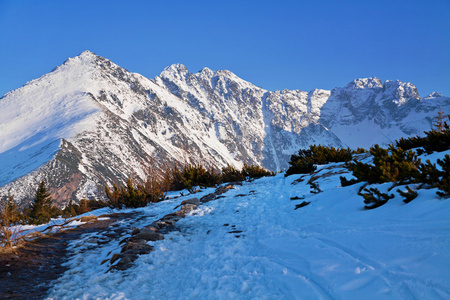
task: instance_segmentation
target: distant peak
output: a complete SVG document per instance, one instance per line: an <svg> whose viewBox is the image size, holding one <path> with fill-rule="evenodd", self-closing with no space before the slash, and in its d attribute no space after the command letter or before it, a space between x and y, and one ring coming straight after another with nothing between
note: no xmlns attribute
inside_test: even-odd
<svg viewBox="0 0 450 300"><path fill-rule="evenodd" d="M91 56L96 54L88 50L86 50L82 52L79 56Z"/></svg>
<svg viewBox="0 0 450 300"><path fill-rule="evenodd" d="M77 56L73 57L69 57L69 58L65 60L63 64L53 69L53 71L58 70L60 70L69 67L84 65L89 65L93 63L96 57L99 57L90 51L86 50Z"/></svg>
<svg viewBox="0 0 450 300"><path fill-rule="evenodd" d="M211 69L207 67L203 67L200 71L201 72L213 72Z"/></svg>
<svg viewBox="0 0 450 300"><path fill-rule="evenodd" d="M232 72L228 70L220 70L216 72L218 73L228 77L237 77L237 75L236 75Z"/></svg>
<svg viewBox="0 0 450 300"><path fill-rule="evenodd" d="M413 98L418 99L420 99L420 97L416 86L409 82L402 82L399 80L392 81L388 80L386 80L384 84L385 91L391 93L394 97L400 99L400 103L404 103L403 99Z"/></svg>
<svg viewBox="0 0 450 300"><path fill-rule="evenodd" d="M199 73L204 74L213 74L214 72L214 71L207 67L205 67L201 69Z"/></svg>
<svg viewBox="0 0 450 300"><path fill-rule="evenodd" d="M163 72L166 71L187 72L188 72L188 69L184 65L179 63L175 63L167 67L163 70Z"/></svg>
<svg viewBox="0 0 450 300"><path fill-rule="evenodd" d="M182 64L177 63L171 65L167 67L160 73L159 77L167 79L172 80L175 78L186 77L189 73L188 69Z"/></svg>
<svg viewBox="0 0 450 300"><path fill-rule="evenodd" d="M383 84L379 78L375 77L370 77L368 78L359 78L354 80L347 85L348 88L357 89L363 89L382 88Z"/></svg>
<svg viewBox="0 0 450 300"><path fill-rule="evenodd" d="M437 92L433 92L431 93L423 99L427 99L438 98L444 97L441 93Z"/></svg>
<svg viewBox="0 0 450 300"><path fill-rule="evenodd" d="M75 59L86 60L91 60L98 56L94 53L88 50L85 50L77 56L68 59L71 60Z"/></svg>

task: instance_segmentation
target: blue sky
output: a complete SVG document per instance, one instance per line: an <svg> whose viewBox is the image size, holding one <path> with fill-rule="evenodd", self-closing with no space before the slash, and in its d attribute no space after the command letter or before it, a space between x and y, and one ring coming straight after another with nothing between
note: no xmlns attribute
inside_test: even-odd
<svg viewBox="0 0 450 300"><path fill-rule="evenodd" d="M44 1L0 0L0 96L48 72L68 58L87 50L110 59L122 67L154 79L167 65L181 63L194 73L206 66L214 70L227 69L244 79L269 90L298 89L309 91L315 88L331 89L345 85L356 78L376 76L384 80L398 80L415 83L422 98L434 90L450 96L450 0L404 1L262 1L171 1Z"/></svg>

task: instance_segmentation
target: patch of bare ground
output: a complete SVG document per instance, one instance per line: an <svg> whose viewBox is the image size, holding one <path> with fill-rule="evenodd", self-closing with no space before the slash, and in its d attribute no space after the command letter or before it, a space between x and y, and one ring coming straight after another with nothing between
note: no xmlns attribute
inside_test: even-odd
<svg viewBox="0 0 450 300"><path fill-rule="evenodd" d="M134 218L136 213L128 213L126 214L113 214L107 215L108 219L94 220L81 220L89 222L77 227L51 234L44 234L30 241L25 242L11 252L0 253L0 299L45 299L47 292L51 286L51 282L56 279L68 269L61 265L68 259L70 254L67 250L67 245L73 240L79 239L81 235L94 232L102 232L111 230L110 225L120 219ZM115 227L111 237L115 235L119 238L125 228Z"/></svg>

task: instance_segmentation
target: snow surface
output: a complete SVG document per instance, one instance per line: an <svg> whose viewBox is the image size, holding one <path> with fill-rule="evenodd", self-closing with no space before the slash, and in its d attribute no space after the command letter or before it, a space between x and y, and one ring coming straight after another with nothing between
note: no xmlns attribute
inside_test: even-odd
<svg viewBox="0 0 450 300"><path fill-rule="evenodd" d="M93 54L89 52L83 52L81 55L70 59L50 73L27 83L24 87L10 92L0 99L0 186L36 169L54 157L60 147L61 138L68 139L73 138L76 134L93 127L95 116L99 114L100 109L87 93L81 92L91 83L96 71L92 63Z"/></svg>
<svg viewBox="0 0 450 300"><path fill-rule="evenodd" d="M419 190L419 197L406 205L395 190L391 191L396 197L383 206L373 210L363 210L363 198L356 195L361 184L340 188L339 176L352 177L339 163L320 167L314 175L322 177L316 180L323 192L318 194L310 193L310 187L307 183L312 175L293 175L285 178L282 174L245 183L225 193L225 197L202 205L176 224L177 230L166 235L164 240L150 243L155 247L155 251L139 257L131 268L125 271L107 272L109 263L101 264L103 260L120 251L119 239L103 245L90 245L87 241L98 234L88 234L70 244L71 258L66 264L70 269L54 283L48 299L448 299L450 295L450 221L449 200L436 197L436 189ZM143 227L171 212L182 201L193 197L189 195L136 210L145 216L138 221L120 224L129 227ZM311 203L295 211L295 205L304 201ZM387 190L392 184L376 185L381 190ZM194 197L200 197L214 189L207 189ZM296 196L305 198L302 200L289 200ZM426 157L433 160L444 154ZM295 183L301 176L303 181Z"/></svg>

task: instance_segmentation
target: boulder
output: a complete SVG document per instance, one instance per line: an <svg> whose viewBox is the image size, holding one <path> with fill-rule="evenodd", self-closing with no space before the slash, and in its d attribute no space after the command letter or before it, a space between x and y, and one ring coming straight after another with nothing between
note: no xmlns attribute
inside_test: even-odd
<svg viewBox="0 0 450 300"><path fill-rule="evenodd" d="M216 195L213 193L206 195L201 198L200 200L202 203L206 203L211 201L215 199Z"/></svg>
<svg viewBox="0 0 450 300"><path fill-rule="evenodd" d="M156 241L164 239L164 236L161 234L150 229L144 228L142 229L141 229L139 233L130 238L130 241L136 241L140 240L151 241Z"/></svg>
<svg viewBox="0 0 450 300"><path fill-rule="evenodd" d="M192 204L199 205L201 204L200 200L197 198L190 198L192 199L188 199L181 202L181 204L175 207L174 210L181 206L188 204Z"/></svg>
<svg viewBox="0 0 450 300"><path fill-rule="evenodd" d="M182 206L180 210L176 212L176 214L182 217L185 217L188 213L192 211L198 207L198 204L186 204Z"/></svg>
<svg viewBox="0 0 450 300"><path fill-rule="evenodd" d="M188 199L181 202L181 207L182 205L191 204L200 205L200 202L198 198L190 198L192 199Z"/></svg>
<svg viewBox="0 0 450 300"><path fill-rule="evenodd" d="M147 254L153 251L154 247L145 243L138 242L134 242L130 241L123 247L122 248L122 254L126 255L133 254L139 254L137 255Z"/></svg>

